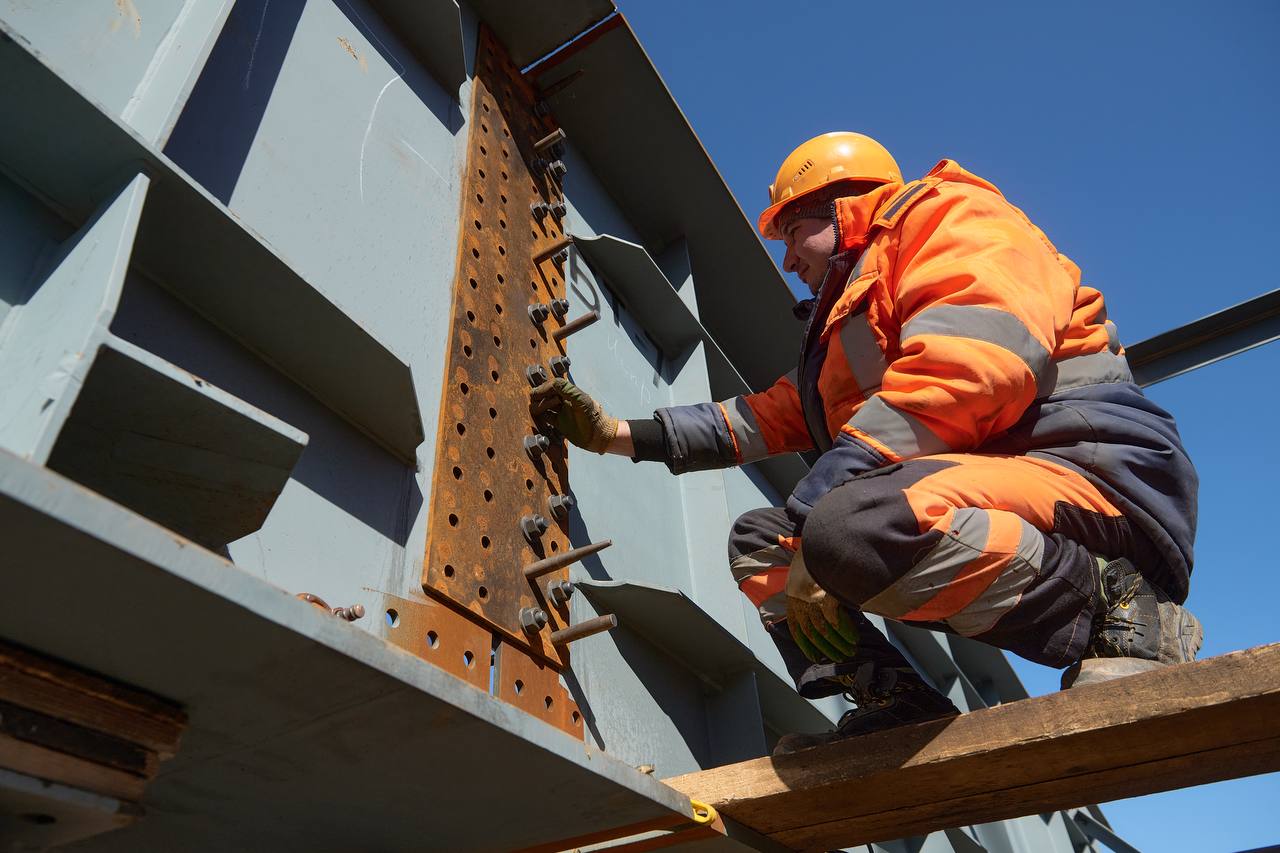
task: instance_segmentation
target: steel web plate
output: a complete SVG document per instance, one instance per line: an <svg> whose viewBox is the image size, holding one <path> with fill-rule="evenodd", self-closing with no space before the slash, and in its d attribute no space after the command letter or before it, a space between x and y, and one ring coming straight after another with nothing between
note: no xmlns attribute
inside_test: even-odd
<svg viewBox="0 0 1280 853"><path fill-rule="evenodd" d="M527 368L538 364L546 370L550 358L563 352L548 333L560 323L554 316L539 324L530 319L529 306L565 296L563 277L558 261L538 256L564 238L559 221L551 212L539 218L530 211L533 204L558 202L562 194L553 177L533 165L541 156L533 145L555 127L533 112L536 94L486 27L479 41L450 334L422 585L425 592L470 614L514 644L560 668L565 661L547 639L551 631L565 627L564 617L544 599L545 582L566 577L565 569L532 583L523 577L522 566L570 547L566 530L549 513L548 498L568 491L564 448L556 441L537 463L526 454L522 441L536 429L529 411ZM521 630L520 610L540 606L550 617L549 625L535 634ZM543 536L527 539L521 528L521 518L541 514L552 524Z"/></svg>

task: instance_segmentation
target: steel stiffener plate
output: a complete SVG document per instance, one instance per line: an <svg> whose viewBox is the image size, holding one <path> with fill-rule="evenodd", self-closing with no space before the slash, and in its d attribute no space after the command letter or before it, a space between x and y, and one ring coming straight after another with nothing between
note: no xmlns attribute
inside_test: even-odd
<svg viewBox="0 0 1280 853"><path fill-rule="evenodd" d="M427 600L413 600L383 593L375 617L381 619L381 635L388 641L428 661L484 691L488 691L491 679L491 653L493 638L490 631L441 603Z"/></svg>
<svg viewBox="0 0 1280 853"><path fill-rule="evenodd" d="M531 206L561 200L560 186L535 161L554 159L534 146L555 127L533 112L536 94L487 28L482 28L478 47L458 258L422 586L425 592L467 612L514 644L560 668L565 662L547 638L566 623L542 595L547 580L565 578L566 570L541 578L537 586L523 577L522 566L570 547L564 524L553 519L547 499L568 490L564 446L556 441L536 463L526 454L522 441L536 429L529 410L527 367L538 365L547 371L550 358L563 352L549 334L561 322L553 315L540 324L531 320L528 307L564 296L565 287L559 262L537 256L563 238L560 220L551 212L536 217ZM539 606L550 616L547 626L534 634L521 630L520 611ZM544 516L551 525L541 537L525 538L520 519L535 515Z"/></svg>

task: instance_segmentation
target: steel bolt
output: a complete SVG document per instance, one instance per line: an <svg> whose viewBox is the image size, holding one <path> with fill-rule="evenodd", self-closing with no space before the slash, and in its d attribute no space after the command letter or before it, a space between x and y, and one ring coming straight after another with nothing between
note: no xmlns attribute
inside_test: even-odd
<svg viewBox="0 0 1280 853"><path fill-rule="evenodd" d="M567 212L567 205L562 201L557 201L550 205L549 210L557 219L563 218Z"/></svg>
<svg viewBox="0 0 1280 853"><path fill-rule="evenodd" d="M548 621L548 617L545 611L536 607L527 607L521 609L519 616L522 629L526 632L533 633L538 631L545 627Z"/></svg>
<svg viewBox="0 0 1280 853"><path fill-rule="evenodd" d="M569 301L565 298L557 298L552 300L549 306L551 313L562 320L567 314L570 306Z"/></svg>
<svg viewBox="0 0 1280 853"><path fill-rule="evenodd" d="M364 617L365 613L365 608L361 604L357 604L343 608L333 608L333 614L347 621L352 622Z"/></svg>
<svg viewBox="0 0 1280 853"><path fill-rule="evenodd" d="M560 250L551 256L553 261L557 266L562 265L567 261L569 254L568 249L566 248Z"/></svg>
<svg viewBox="0 0 1280 853"><path fill-rule="evenodd" d="M528 307L528 314L532 322L536 325L541 325L547 319L551 312L551 308L546 303L536 303Z"/></svg>
<svg viewBox="0 0 1280 853"><path fill-rule="evenodd" d="M535 150L540 152L546 150L556 148L562 141L566 139L566 132L562 129L558 128L545 136L534 143Z"/></svg>
<svg viewBox="0 0 1280 853"><path fill-rule="evenodd" d="M547 165L547 172L554 177L558 179L563 177L567 172L567 167L562 160L554 160Z"/></svg>
<svg viewBox="0 0 1280 853"><path fill-rule="evenodd" d="M529 541L533 541L543 535L548 528L549 524L546 518L540 515L535 514L523 516L520 521L520 527L525 536Z"/></svg>
<svg viewBox="0 0 1280 853"><path fill-rule="evenodd" d="M562 607L567 604L574 591L574 585L570 582L566 580L551 580L547 586L547 597L557 606Z"/></svg>
<svg viewBox="0 0 1280 853"><path fill-rule="evenodd" d="M550 367L553 374L558 377L564 376L569 370L571 365L571 361L568 357L562 356L554 356L549 360Z"/></svg>
<svg viewBox="0 0 1280 853"><path fill-rule="evenodd" d="M526 369L526 375L529 382L532 387L536 387L547 381L548 377L546 368L539 364L529 365Z"/></svg>
<svg viewBox="0 0 1280 853"><path fill-rule="evenodd" d="M530 210L535 219L541 221L549 213L553 212L553 207L544 202L535 202L530 205Z"/></svg>
<svg viewBox="0 0 1280 853"><path fill-rule="evenodd" d="M559 521L565 520L576 504L575 500L571 496L565 495L553 495L548 498L548 504L550 515Z"/></svg>
<svg viewBox="0 0 1280 853"><path fill-rule="evenodd" d="M531 460L535 461L550 447L550 441L547 436L540 434L532 434L524 437L523 442L524 450Z"/></svg>

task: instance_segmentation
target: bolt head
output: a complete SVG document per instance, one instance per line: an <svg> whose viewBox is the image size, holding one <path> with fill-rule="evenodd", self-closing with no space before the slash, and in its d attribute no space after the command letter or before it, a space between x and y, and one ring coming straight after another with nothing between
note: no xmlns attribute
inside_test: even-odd
<svg viewBox="0 0 1280 853"><path fill-rule="evenodd" d="M554 176L558 178L563 177L567 172L567 165L561 160L555 160L548 164L547 171Z"/></svg>
<svg viewBox="0 0 1280 853"><path fill-rule="evenodd" d="M526 376L531 386L535 387L545 382L548 378L546 369L541 365L531 365L526 368Z"/></svg>
<svg viewBox="0 0 1280 853"><path fill-rule="evenodd" d="M558 318L562 318L567 315L569 308L569 301L565 298L557 298L551 301L549 308L551 312Z"/></svg>
<svg viewBox="0 0 1280 853"><path fill-rule="evenodd" d="M563 218L567 212L567 205L563 202L556 202L550 206L549 211L557 218Z"/></svg>
<svg viewBox="0 0 1280 853"><path fill-rule="evenodd" d="M550 365L552 373L557 377L564 376L569 370L571 366L571 361L568 357L562 356L555 356L550 359Z"/></svg>
<svg viewBox="0 0 1280 853"><path fill-rule="evenodd" d="M520 527L526 538L531 540L539 537L545 533L549 525L545 517L536 514L522 517L520 523Z"/></svg>
<svg viewBox="0 0 1280 853"><path fill-rule="evenodd" d="M562 606L566 604L573 594L574 588L573 584L566 580L550 581L547 588L548 597L558 606Z"/></svg>
<svg viewBox="0 0 1280 853"><path fill-rule="evenodd" d="M572 497L567 495L553 495L547 499L549 510L553 518L562 521L567 518L574 507L576 503Z"/></svg>
<svg viewBox="0 0 1280 853"><path fill-rule="evenodd" d="M521 608L520 615L520 621L523 630L530 633L538 631L545 627L548 621L548 617L545 611L540 608L534 607Z"/></svg>
<svg viewBox="0 0 1280 853"><path fill-rule="evenodd" d="M536 303L528 307L528 314L532 322L536 325L540 325L547 319L550 314L550 308L544 303Z"/></svg>

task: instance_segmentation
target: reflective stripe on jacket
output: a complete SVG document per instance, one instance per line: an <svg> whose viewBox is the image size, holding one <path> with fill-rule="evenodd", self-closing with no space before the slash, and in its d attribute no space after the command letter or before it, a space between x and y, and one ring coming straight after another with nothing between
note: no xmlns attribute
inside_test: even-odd
<svg viewBox="0 0 1280 853"><path fill-rule="evenodd" d="M1106 491L1151 540L1165 565L1143 568L1178 601L1185 597L1192 558L1198 480L1171 417L1145 397L1130 376L1115 326L1107 318L1101 293L1080 283L1080 269L991 184L945 159L921 180L905 185L892 184L837 202L837 247L806 328L798 369L762 392L725 401L658 410L674 472L747 463L785 452L819 449L823 456L796 489L788 506L801 515L829 490L859 474L901 460L947 452L1030 453L1077 469Z"/></svg>

